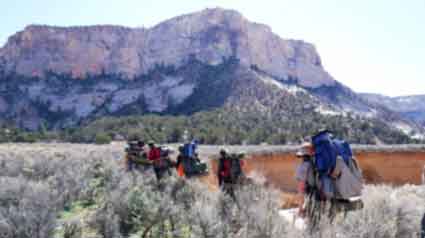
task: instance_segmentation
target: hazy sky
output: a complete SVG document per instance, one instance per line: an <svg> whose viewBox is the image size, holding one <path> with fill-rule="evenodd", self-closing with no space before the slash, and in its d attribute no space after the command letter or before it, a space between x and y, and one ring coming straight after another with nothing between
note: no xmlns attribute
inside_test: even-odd
<svg viewBox="0 0 425 238"><path fill-rule="evenodd" d="M270 25L273 31L284 38L302 39L316 45L326 70L338 80L359 92L374 92L393 96L413 94L425 94L425 0L277 0L273 1L265 0L260 1L250 0L103 0L74 0L70 1L48 0L2 0L0 19L0 45L4 44L9 36L33 23L65 26L74 25L110 24L130 26L153 26L161 21L181 14L217 6L237 10L250 20Z"/></svg>

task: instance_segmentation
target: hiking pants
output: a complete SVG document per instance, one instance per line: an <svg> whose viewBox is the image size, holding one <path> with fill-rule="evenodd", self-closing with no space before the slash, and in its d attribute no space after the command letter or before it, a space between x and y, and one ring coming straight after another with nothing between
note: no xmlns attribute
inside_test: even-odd
<svg viewBox="0 0 425 238"><path fill-rule="evenodd" d="M235 193L234 189L236 185L235 184L231 182L223 181L220 187L223 192L228 195L233 199L236 199L235 194Z"/></svg>
<svg viewBox="0 0 425 238"><path fill-rule="evenodd" d="M157 179L158 181L163 177L163 173L164 173L162 169L160 168L158 168L154 167L154 171Z"/></svg>
<svg viewBox="0 0 425 238"><path fill-rule="evenodd" d="M127 171L131 172L132 171L137 168L137 164L133 161L132 160L128 160L127 163Z"/></svg>
<svg viewBox="0 0 425 238"><path fill-rule="evenodd" d="M162 179L167 172L170 176L171 174L171 170L170 172L169 168L155 168L154 166L154 169L155 175L158 181Z"/></svg>

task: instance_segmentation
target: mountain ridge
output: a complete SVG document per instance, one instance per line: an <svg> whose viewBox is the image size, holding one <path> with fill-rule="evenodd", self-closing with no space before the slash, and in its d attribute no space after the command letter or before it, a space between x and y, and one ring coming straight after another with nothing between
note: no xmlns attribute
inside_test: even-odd
<svg viewBox="0 0 425 238"><path fill-rule="evenodd" d="M414 121L420 124L425 127L425 94L412 95L404 96L396 96L392 97L379 94L365 93L358 94L368 101L390 108L394 111L398 112L406 118Z"/></svg>
<svg viewBox="0 0 425 238"><path fill-rule="evenodd" d="M70 73L74 78L83 77L87 74L97 75L104 71L111 74L121 74L127 78L133 78L146 73L158 64L181 66L192 55L202 62L210 64L219 64L223 58L236 57L246 66L255 65L274 76L281 78L297 77L304 86L316 87L322 84L331 85L335 80L321 67L321 60L314 46L303 41L293 40L285 40L271 31L270 27L249 21L236 11L219 9L209 9L169 19L150 28L133 28L109 26L61 27L40 26L32 25L11 37L4 47L0 49L0 58L3 58L4 71L17 73L27 76L43 76L45 72L52 71L59 73ZM28 57L33 58L32 62L24 61ZM35 46L38 50L34 51Z"/></svg>
<svg viewBox="0 0 425 238"><path fill-rule="evenodd" d="M128 116L154 113L162 115L191 115L205 111L221 109L250 117L254 115L266 120L285 122L285 120L293 122L292 118L302 118L302 113L324 120L328 115L351 118L353 114L366 119L359 120L366 128L383 123L372 121L379 119L391 125L395 123L415 129L415 125L382 105L371 103L332 77L323 67L321 58L312 44L299 40L286 40L271 31L270 27L249 21L236 11L219 9L209 9L172 18L149 28L132 28L110 25L66 27L55 27L40 25L31 25L12 36L0 51L0 121L13 122L21 128L36 130L43 125L53 129L68 128L86 124L105 116Z"/></svg>

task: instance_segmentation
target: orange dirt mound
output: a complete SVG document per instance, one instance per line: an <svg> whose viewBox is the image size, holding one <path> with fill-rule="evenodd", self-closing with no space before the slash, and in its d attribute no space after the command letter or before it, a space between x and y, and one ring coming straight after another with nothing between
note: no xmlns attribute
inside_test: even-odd
<svg viewBox="0 0 425 238"><path fill-rule="evenodd" d="M425 165L425 151L402 151L398 152L372 151L374 152L362 151L354 153L357 159L363 172L364 177L367 184L389 184L393 185L414 184L421 184L421 179L422 171ZM296 182L294 178L295 169L300 161L295 157L293 153L264 153L262 154L255 154L250 156L245 160L244 171L246 175L253 177L262 177L265 181L266 185L279 189L282 193L283 207L292 207L297 203L294 194L296 191ZM217 169L217 160L211 160L211 170L208 176L202 177L200 180L206 183L213 189L218 189L216 173Z"/></svg>

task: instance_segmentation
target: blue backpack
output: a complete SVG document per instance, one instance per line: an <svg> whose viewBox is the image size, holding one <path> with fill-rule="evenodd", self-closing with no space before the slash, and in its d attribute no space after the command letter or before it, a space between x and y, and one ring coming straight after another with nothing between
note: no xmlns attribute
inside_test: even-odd
<svg viewBox="0 0 425 238"><path fill-rule="evenodd" d="M340 155L343 159L347 166L349 166L350 160L353 156L351 148L348 142L342 140L335 139L333 142L337 150L338 155Z"/></svg>
<svg viewBox="0 0 425 238"><path fill-rule="evenodd" d="M337 155L338 155L336 147L331 138L329 131L323 131L313 137L312 141L315 151L315 166L317 170L320 178L331 173L335 167Z"/></svg>
<svg viewBox="0 0 425 238"><path fill-rule="evenodd" d="M320 175L325 175L331 173L335 167L336 161L337 156L341 156L344 161L348 166L353 155L351 148L348 142L338 139L332 139L329 131L323 131L318 134L312 138L312 142L314 146L315 150L315 156L316 162L315 160L316 167Z"/></svg>
<svg viewBox="0 0 425 238"><path fill-rule="evenodd" d="M192 142L184 144L183 149L183 155L186 157L191 158L195 157L196 147L197 149L197 143L196 141L192 141Z"/></svg>

